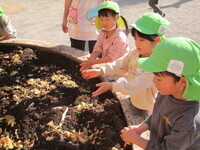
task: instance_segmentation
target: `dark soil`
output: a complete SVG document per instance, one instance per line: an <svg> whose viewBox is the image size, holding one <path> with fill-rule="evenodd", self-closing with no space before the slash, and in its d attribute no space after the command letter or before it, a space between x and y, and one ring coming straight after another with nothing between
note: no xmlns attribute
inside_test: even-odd
<svg viewBox="0 0 200 150"><path fill-rule="evenodd" d="M117 149L124 149L129 150L132 148L130 147L123 148L124 143L120 137L120 130L127 125L120 104L110 91L96 98L91 98L91 92L96 90L95 84L101 81L98 79L85 80L81 77L78 64L60 55L54 53L18 46L0 46L0 149L22 149L27 150L31 149L38 150L110 150L114 147ZM60 119L63 115L64 120ZM66 115L64 115L65 109L66 111Z"/></svg>

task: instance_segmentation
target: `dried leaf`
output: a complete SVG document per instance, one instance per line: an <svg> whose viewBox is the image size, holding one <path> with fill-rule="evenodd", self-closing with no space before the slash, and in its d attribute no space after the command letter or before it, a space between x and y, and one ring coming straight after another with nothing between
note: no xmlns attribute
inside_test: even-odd
<svg viewBox="0 0 200 150"><path fill-rule="evenodd" d="M19 73L18 71L12 71L10 74L10 76L13 76Z"/></svg>
<svg viewBox="0 0 200 150"><path fill-rule="evenodd" d="M8 126L9 125L12 127L16 124L15 119L15 117L11 115L6 115L5 118Z"/></svg>
<svg viewBox="0 0 200 150"><path fill-rule="evenodd" d="M50 141L54 139L54 137L53 136L49 136L45 139L48 141Z"/></svg>

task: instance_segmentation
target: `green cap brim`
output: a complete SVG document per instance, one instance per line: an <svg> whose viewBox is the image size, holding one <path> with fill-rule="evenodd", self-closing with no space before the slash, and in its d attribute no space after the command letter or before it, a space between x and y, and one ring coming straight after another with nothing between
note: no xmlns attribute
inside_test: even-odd
<svg viewBox="0 0 200 150"><path fill-rule="evenodd" d="M138 31L144 34L150 35L155 34L155 33L147 29L140 25L134 24L129 25L134 28Z"/></svg>
<svg viewBox="0 0 200 150"><path fill-rule="evenodd" d="M129 26L134 28L141 33L148 35L154 35L155 33L147 29L142 26L134 24L133 24L129 25ZM161 40L165 40L166 39L164 35L158 35L163 39Z"/></svg>
<svg viewBox="0 0 200 150"><path fill-rule="evenodd" d="M155 64L152 62L155 62L151 60L151 57L147 57L149 58L139 58L138 61L139 66L143 69L149 72L160 72L165 71L165 67L164 69L163 67L158 65L159 64Z"/></svg>

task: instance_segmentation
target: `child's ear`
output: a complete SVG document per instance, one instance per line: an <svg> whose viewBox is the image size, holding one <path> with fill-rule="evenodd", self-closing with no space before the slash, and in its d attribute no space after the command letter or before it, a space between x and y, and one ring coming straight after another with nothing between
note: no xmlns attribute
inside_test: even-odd
<svg viewBox="0 0 200 150"><path fill-rule="evenodd" d="M119 19L119 15L116 15L116 20L118 20Z"/></svg>
<svg viewBox="0 0 200 150"><path fill-rule="evenodd" d="M185 77L181 77L180 82L182 88L186 87L187 85L187 79Z"/></svg>
<svg viewBox="0 0 200 150"><path fill-rule="evenodd" d="M162 38L159 36L158 35L155 39L156 44L162 41Z"/></svg>

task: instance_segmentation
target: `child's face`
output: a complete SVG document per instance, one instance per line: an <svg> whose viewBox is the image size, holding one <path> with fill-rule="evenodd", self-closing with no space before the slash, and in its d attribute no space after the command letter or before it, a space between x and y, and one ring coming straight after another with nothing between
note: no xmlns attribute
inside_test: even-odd
<svg viewBox="0 0 200 150"><path fill-rule="evenodd" d="M162 76L154 75L153 83L154 83L157 89L160 93L160 94L165 95L171 95L175 98L180 98L180 94L182 94L181 96L183 95L183 91L181 91L182 88L184 83L182 81L184 80L181 80L177 82L175 82L173 77L171 76L164 75Z"/></svg>
<svg viewBox="0 0 200 150"><path fill-rule="evenodd" d="M151 54L153 49L157 43L156 41L154 42L152 42L144 38L142 38L138 36L137 32L136 32L134 37L135 41L135 43L137 50L142 57L149 57Z"/></svg>
<svg viewBox="0 0 200 150"><path fill-rule="evenodd" d="M107 17L103 16L98 17L100 18L100 24L102 27L103 28L108 31L116 25L117 19L119 17L115 16L117 17L109 16Z"/></svg>

